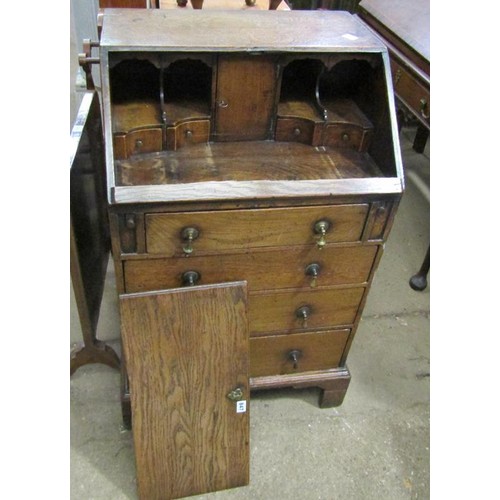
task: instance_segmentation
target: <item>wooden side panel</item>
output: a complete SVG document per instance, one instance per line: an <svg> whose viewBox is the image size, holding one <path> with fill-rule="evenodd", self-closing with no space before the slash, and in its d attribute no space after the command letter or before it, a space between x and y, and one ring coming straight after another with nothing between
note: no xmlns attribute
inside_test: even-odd
<svg viewBox="0 0 500 500"><path fill-rule="evenodd" d="M216 107L216 122L215 139L218 141L257 140L270 138L271 121L274 108L276 81L276 66L273 59L269 57L241 56L226 56L219 58L218 69Z"/></svg>
<svg viewBox="0 0 500 500"><path fill-rule="evenodd" d="M236 403L227 398L227 394L239 386L248 405L249 394L248 375L248 338L246 282L226 284L120 296L123 347L130 383L132 419L139 497L144 500L177 498L249 484L249 412L236 412Z"/></svg>

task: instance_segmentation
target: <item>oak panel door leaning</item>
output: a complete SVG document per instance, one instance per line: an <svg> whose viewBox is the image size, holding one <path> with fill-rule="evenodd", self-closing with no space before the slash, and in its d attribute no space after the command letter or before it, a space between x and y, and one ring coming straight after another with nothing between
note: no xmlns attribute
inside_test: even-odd
<svg viewBox="0 0 500 500"><path fill-rule="evenodd" d="M241 401L249 401L248 368L248 331L246 282L230 283L121 295L120 300L123 348L130 384L133 434L139 499L146 500L177 498L246 485L249 480L249 415ZM231 399L227 396L236 389L241 389L242 396Z"/></svg>

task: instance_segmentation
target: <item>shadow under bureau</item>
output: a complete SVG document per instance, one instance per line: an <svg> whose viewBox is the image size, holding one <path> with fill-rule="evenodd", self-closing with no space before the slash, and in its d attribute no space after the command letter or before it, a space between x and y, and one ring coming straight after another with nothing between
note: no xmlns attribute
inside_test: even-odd
<svg viewBox="0 0 500 500"><path fill-rule="evenodd" d="M133 427L138 468L160 463L160 455L143 464L144 435L159 422L144 422L154 407L168 401L169 426L174 434L185 425L217 430L216 436L241 435L233 446L248 454L248 407L250 390L290 387L320 387L320 407L341 405L351 378L346 361L378 263L404 189L388 51L357 18L345 12L293 11L176 11L115 9L103 11L100 55L110 233L122 314L123 366L122 407L125 422ZM196 485L185 479L164 484L190 483L184 488L160 492L139 479L140 497L149 498L174 497L248 483L248 466L243 464L238 475L228 475L219 483L216 474ZM210 461L220 465L224 454L232 446L226 443ZM164 427L151 439L161 446ZM203 452L186 437L192 454Z"/></svg>

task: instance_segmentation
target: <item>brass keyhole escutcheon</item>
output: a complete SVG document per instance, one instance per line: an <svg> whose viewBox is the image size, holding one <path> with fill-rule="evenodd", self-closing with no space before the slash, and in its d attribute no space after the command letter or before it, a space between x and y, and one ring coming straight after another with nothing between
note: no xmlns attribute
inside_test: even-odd
<svg viewBox="0 0 500 500"><path fill-rule="evenodd" d="M306 305L301 307L296 310L296 316L297 318L302 320L302 324L303 328L307 328L307 323L308 319L311 315L312 310L310 306Z"/></svg>
<svg viewBox="0 0 500 500"><path fill-rule="evenodd" d="M240 401L243 397L243 391L241 387L237 387L229 392L226 397L232 401Z"/></svg>
<svg viewBox="0 0 500 500"><path fill-rule="evenodd" d="M181 247L183 251L186 255L190 255L194 250L193 245L193 241L197 239L200 233L198 229L194 227L186 227L181 232L181 239L187 243Z"/></svg>
<svg viewBox="0 0 500 500"><path fill-rule="evenodd" d="M310 284L311 288L315 288L317 285L317 280L319 273L321 269L320 265L317 263L311 263L306 267L305 272L306 275L311 277L311 281Z"/></svg>
<svg viewBox="0 0 500 500"><path fill-rule="evenodd" d="M314 230L315 234L319 235L319 238L317 242L317 246L319 250L323 249L326 244L326 233L330 230L331 226L330 222L326 220L321 220L316 222L314 226Z"/></svg>
<svg viewBox="0 0 500 500"><path fill-rule="evenodd" d="M298 362L299 358L301 358L303 354L302 351L295 349L288 353L288 358L293 364L293 368L296 369L298 368Z"/></svg>

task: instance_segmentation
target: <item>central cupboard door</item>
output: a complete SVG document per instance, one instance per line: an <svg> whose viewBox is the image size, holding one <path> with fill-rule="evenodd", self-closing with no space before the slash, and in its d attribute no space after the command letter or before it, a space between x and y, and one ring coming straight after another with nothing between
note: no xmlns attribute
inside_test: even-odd
<svg viewBox="0 0 500 500"><path fill-rule="evenodd" d="M247 404L249 399L248 366L249 352L246 282L221 284L120 295L123 350L129 378L138 493L140 500L164 500L189 496L249 484L249 421Z"/></svg>
<svg viewBox="0 0 500 500"><path fill-rule="evenodd" d="M271 124L275 103L277 68L274 57L257 57L248 55L219 56L217 76L216 105L215 140L222 141L263 140L270 138L271 132Z"/></svg>

